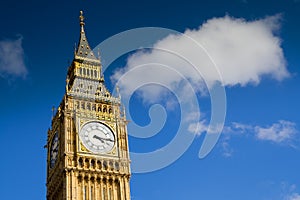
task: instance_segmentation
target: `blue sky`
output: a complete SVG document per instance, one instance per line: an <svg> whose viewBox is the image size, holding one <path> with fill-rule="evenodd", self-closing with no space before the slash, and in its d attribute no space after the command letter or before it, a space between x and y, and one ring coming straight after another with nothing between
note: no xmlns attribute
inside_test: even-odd
<svg viewBox="0 0 300 200"><path fill-rule="evenodd" d="M127 128L131 135L150 133L155 130L155 136L143 139L130 136L130 151L138 153L146 153L163 149L177 134L181 124L186 130L186 137L192 138L192 142L179 158L169 165L160 169L145 173L133 173L131 180L131 195L133 200L168 199L197 199L216 200L220 199L237 200L300 200L299 152L300 108L299 78L300 25L299 18L300 2L295 0L261 1L216 0L208 1L149 1L145 2L101 1L21 1L13 0L1 3L0 56L0 77L1 101L0 124L2 128L0 132L0 143L2 151L0 192L3 199L45 199L46 165L46 151L43 147L46 142L47 130L51 124L52 106L59 105L65 90L65 80L68 64L73 58L74 43L78 42L79 32L78 14L80 10L84 10L86 19L86 33L91 46L95 47L117 34L127 30L143 27L160 27L170 29L173 37L166 38L162 37L150 44L154 48L141 51L136 50L123 55L108 66L105 72L106 83L112 91L116 82L119 82L124 101L128 100L127 114L131 114L131 125ZM211 152L201 160L198 156L199 149L203 145L212 112L211 97L208 92L214 83L221 81L213 72L200 66L212 66L214 61L219 70L226 93L226 116L222 133L217 143ZM162 51L159 48L177 52L200 67L205 77L201 79L190 71L190 66ZM144 86L132 93L132 84L138 84L137 80L147 71L146 82L161 76L160 84ZM195 55L193 47L186 45L185 35L196 40L208 51L213 63L205 53ZM154 62L170 66L174 74L164 70L161 65L148 65L147 69L128 73L137 66ZM154 36L150 34L138 35L136 41L129 41L130 45L143 38ZM195 90L193 94L187 89L185 81L189 82ZM120 40L120 44L114 44L116 48L128 45L127 41ZM105 56L105 48L101 50L103 62L109 63ZM151 160L141 161L146 169ZM190 94L198 104L189 103ZM175 155L180 145L165 160ZM182 75L184 80L177 77L176 73ZM194 116L197 121L187 121ZM126 81L125 73L131 81Z"/></svg>

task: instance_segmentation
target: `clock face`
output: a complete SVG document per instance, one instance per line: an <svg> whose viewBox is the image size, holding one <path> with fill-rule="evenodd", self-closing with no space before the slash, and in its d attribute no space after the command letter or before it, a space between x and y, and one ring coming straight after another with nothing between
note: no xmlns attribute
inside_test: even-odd
<svg viewBox="0 0 300 200"><path fill-rule="evenodd" d="M79 135L82 142L85 147L90 151L96 153L107 153L112 150L115 144L115 137L113 133L109 127L99 122L93 121L95 122L89 122L84 125L81 130Z"/></svg>
<svg viewBox="0 0 300 200"><path fill-rule="evenodd" d="M50 148L50 167L53 168L56 162L58 155L58 151L59 147L58 142L58 132L56 132L52 140Z"/></svg>

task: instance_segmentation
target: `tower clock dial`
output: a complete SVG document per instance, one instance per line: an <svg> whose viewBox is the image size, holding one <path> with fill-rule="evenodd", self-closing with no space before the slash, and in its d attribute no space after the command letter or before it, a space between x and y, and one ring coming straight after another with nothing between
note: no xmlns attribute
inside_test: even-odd
<svg viewBox="0 0 300 200"><path fill-rule="evenodd" d="M50 148L50 167L53 168L56 162L58 155L58 151L59 147L58 142L58 132L56 132L52 140Z"/></svg>
<svg viewBox="0 0 300 200"><path fill-rule="evenodd" d="M80 131L79 135L81 141L86 148L90 151L94 153L106 153L110 152L113 148L115 144L115 138L114 134L109 127L99 122L95 121L91 122L89 122L84 125Z"/></svg>

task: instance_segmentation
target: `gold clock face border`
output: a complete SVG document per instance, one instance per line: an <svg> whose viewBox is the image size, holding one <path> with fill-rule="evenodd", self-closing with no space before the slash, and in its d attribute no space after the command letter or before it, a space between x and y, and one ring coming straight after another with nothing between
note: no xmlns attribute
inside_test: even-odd
<svg viewBox="0 0 300 200"><path fill-rule="evenodd" d="M81 124L80 129L78 133L79 142L79 146L81 151L90 153L98 155L110 155L108 154L114 155L116 151L117 141L117 136L115 132L110 126L110 125L101 121L97 120L89 120L87 121L79 123ZM105 127L110 131L114 138L114 143L111 149L107 151L100 152L91 150L85 145L81 136L83 128L90 123L95 123L100 124L100 125Z"/></svg>

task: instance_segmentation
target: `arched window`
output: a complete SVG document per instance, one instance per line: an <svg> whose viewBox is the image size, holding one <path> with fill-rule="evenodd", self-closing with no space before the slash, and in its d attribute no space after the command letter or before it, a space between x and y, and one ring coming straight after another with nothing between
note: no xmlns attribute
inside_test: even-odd
<svg viewBox="0 0 300 200"><path fill-rule="evenodd" d="M82 158L79 158L78 163L79 167L83 167L83 162Z"/></svg>
<svg viewBox="0 0 300 200"><path fill-rule="evenodd" d="M108 168L108 166L107 161L104 161L103 164L104 169L107 170Z"/></svg>
<svg viewBox="0 0 300 200"><path fill-rule="evenodd" d="M86 158L85 161L85 167L88 168L89 168L90 164L89 163L89 159Z"/></svg>
<svg viewBox="0 0 300 200"><path fill-rule="evenodd" d="M120 168L120 167L118 162L116 162L115 164L115 168L118 172Z"/></svg>
<svg viewBox="0 0 300 200"><path fill-rule="evenodd" d="M102 165L101 161L98 160L97 163L97 167L98 169L102 169Z"/></svg>
<svg viewBox="0 0 300 200"><path fill-rule="evenodd" d="M111 160L109 163L109 168L113 169L114 168L114 164Z"/></svg>
<svg viewBox="0 0 300 200"><path fill-rule="evenodd" d="M91 163L91 167L94 168L95 168L95 162L92 158Z"/></svg>

